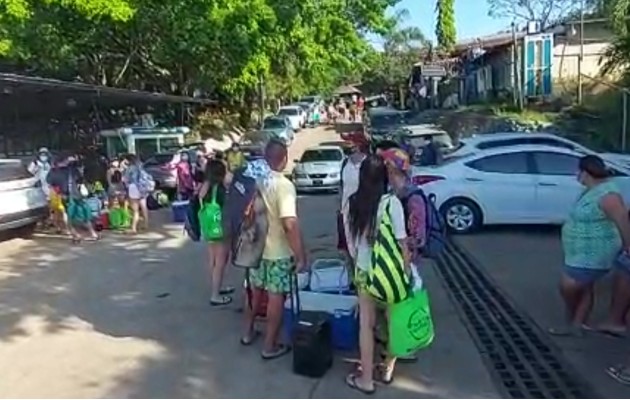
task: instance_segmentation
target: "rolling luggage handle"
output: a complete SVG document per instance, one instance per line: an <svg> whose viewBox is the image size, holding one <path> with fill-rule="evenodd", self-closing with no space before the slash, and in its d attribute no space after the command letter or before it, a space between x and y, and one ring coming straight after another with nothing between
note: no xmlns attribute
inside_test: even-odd
<svg viewBox="0 0 630 400"><path fill-rule="evenodd" d="M291 321L291 340L293 337L294 327L298 322L301 307L299 295L299 288L297 274L296 272L292 272L289 280L290 286L290 294L289 292L290 300L290 308L292 320Z"/></svg>

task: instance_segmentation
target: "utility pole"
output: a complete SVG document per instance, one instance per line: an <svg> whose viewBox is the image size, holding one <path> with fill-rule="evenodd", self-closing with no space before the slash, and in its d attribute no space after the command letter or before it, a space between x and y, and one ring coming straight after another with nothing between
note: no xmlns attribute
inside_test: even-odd
<svg viewBox="0 0 630 400"><path fill-rule="evenodd" d="M582 63L584 60L584 0L581 0L580 5L580 54L578 57L578 104L582 104L582 100L583 96L582 91Z"/></svg>
<svg viewBox="0 0 630 400"><path fill-rule="evenodd" d="M520 73L521 69L521 64L519 54L519 49L516 31L516 24L512 21L512 36L514 52L514 62L513 66L514 82L515 83L514 90L514 96L516 100L516 105L518 110L522 110L523 106L522 89Z"/></svg>
<svg viewBox="0 0 630 400"><path fill-rule="evenodd" d="M258 94L260 119L259 122L261 129L262 127L265 116L265 89L264 78L262 74L260 74L259 77L259 87Z"/></svg>

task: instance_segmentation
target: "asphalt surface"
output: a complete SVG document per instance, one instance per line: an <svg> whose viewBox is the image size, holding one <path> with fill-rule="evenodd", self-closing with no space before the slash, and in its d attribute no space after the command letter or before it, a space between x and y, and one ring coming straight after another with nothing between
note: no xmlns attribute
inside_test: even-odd
<svg viewBox="0 0 630 400"><path fill-rule="evenodd" d="M151 231L134 237L108 232L102 241L74 246L65 238L42 235L29 240L5 238L0 242L0 359L0 397L17 398L180 398L359 398L364 397L344 386L343 378L353 367L342 359L355 354L339 355L332 369L319 381L292 374L290 356L271 362L261 361L259 345L243 348L239 343L243 317L238 311L243 299L237 296L234 304L221 309L210 307L206 249L202 244L190 242L183 234L181 225L171 224L168 209L152 213ZM426 263L423 276L430 291L437 336L431 347L421 352L418 363L401 365L391 386L378 388L378 398L499 398L498 394L476 348L431 264ZM298 210L310 259L337 257L335 230L336 195L312 195L299 197ZM306 147L336 138L335 131L319 128L300 132L290 154L296 159ZM242 283L242 271L230 270L227 280L237 286Z"/></svg>
<svg viewBox="0 0 630 400"><path fill-rule="evenodd" d="M454 242L464 249L492 279L506 296L545 333L551 327L558 326L563 319L563 306L557 287L563 262L559 233L559 229L550 227L510 227L488 228L474 234L454 237ZM630 362L630 339L619 339L595 333L590 333L582 338L560 338L549 335L550 339L560 348L566 359L580 375L580 378L588 382L599 396L605 398L630 398L630 387L621 385L609 378L604 371L607 366ZM605 317L610 297L610 279L606 279L597 286L596 306L590 322L595 325Z"/></svg>

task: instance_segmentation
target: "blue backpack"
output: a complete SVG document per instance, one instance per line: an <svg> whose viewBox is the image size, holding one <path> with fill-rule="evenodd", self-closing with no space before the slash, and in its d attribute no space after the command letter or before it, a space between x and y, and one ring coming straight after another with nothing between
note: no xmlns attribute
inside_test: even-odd
<svg viewBox="0 0 630 400"><path fill-rule="evenodd" d="M408 200L414 195L421 196L425 204L426 226L426 230L425 235L426 241L421 251L421 255L425 257L434 259L438 257L446 247L447 235L446 225L443 216L441 215L434 202L426 196L423 190L418 188L408 193L406 197L402 199L401 198L405 214L405 219L409 221L409 212L407 206Z"/></svg>

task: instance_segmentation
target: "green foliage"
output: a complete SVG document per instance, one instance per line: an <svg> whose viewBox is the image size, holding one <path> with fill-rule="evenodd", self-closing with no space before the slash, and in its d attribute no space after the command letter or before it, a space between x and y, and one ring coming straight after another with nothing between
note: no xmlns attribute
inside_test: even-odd
<svg viewBox="0 0 630 400"><path fill-rule="evenodd" d="M448 51L452 50L456 43L456 28L454 4L454 0L437 0L436 8L437 14L436 35L439 48L444 51Z"/></svg>
<svg viewBox="0 0 630 400"><path fill-rule="evenodd" d="M0 53L9 61L26 68L35 74L120 87L153 90L188 95L200 90L233 106L252 108L260 80L264 81L268 94L280 97L290 97L313 91L326 92L366 68L372 50L365 38L368 33L386 33L392 26L384 11L400 0L0 0Z"/></svg>
<svg viewBox="0 0 630 400"><path fill-rule="evenodd" d="M385 33L381 35L382 43L382 51L373 51L366 53L363 61L365 66L361 79L364 88L367 92L376 93L394 89L401 85L407 86L410 73L414 64L420 60L421 49L429 45L429 41L418 27L403 27L402 24L409 14L405 9L397 12L395 16L388 21L388 27Z"/></svg>

